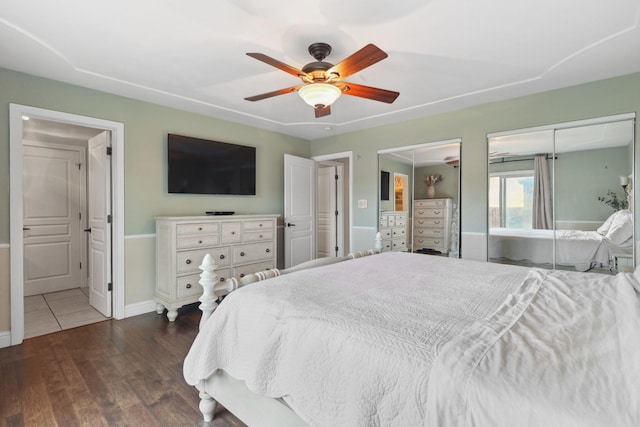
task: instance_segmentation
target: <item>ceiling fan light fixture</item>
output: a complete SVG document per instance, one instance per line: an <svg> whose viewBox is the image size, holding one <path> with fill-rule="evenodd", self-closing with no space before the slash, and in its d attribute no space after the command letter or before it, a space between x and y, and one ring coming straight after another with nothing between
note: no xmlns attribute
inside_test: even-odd
<svg viewBox="0 0 640 427"><path fill-rule="evenodd" d="M329 106L333 104L340 96L342 92L339 88L333 85L325 83L314 83L303 86L298 91L301 98L309 105L313 107L318 105Z"/></svg>

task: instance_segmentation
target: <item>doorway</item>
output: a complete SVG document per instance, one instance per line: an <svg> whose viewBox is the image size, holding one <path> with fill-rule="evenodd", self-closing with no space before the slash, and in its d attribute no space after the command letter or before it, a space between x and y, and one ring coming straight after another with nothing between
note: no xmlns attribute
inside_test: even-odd
<svg viewBox="0 0 640 427"><path fill-rule="evenodd" d="M109 200L113 200L113 206L100 209L106 209L102 216L109 221L109 241L114 244L108 248L108 265L101 265L90 257L92 244L83 235L80 240L88 243L80 249L89 268L99 266L101 271L88 272L85 264L85 270L79 275L88 277L90 281L100 276L104 286L108 291L104 296L108 298L109 309L108 314L118 319L124 318L124 229L123 225L124 209L123 204L124 184L123 180L124 164L124 125L120 123L15 104L10 104L10 173L12 178L10 192L10 208L11 226L10 233L11 253L10 257L11 269L11 345L20 344L24 338L25 284L29 277L26 273L28 254L25 245L29 243L25 222L25 215L32 207L25 208L25 185L29 183L29 179L24 177L25 170L30 170L30 165L25 163L25 148L23 140L30 127L24 123L28 120L46 121L55 129L73 129L77 131L91 129L97 134L108 135L111 146L109 152L105 151L104 155L110 155L112 161L103 169L110 182L101 182L98 188L109 188ZM69 145L69 135L54 133L52 138L60 145ZM84 220L91 219L90 209L85 215ZM89 148L88 139L85 143L85 149ZM92 191L88 191L90 204ZM89 154L87 163L92 160Z"/></svg>

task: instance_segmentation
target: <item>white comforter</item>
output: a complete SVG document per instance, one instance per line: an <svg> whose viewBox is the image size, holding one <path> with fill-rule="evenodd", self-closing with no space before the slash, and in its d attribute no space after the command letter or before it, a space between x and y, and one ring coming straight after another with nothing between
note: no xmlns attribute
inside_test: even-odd
<svg viewBox="0 0 640 427"><path fill-rule="evenodd" d="M406 253L385 253L287 275L242 288L228 296L201 330L184 362L184 377L192 386L220 369L245 382L250 390L271 397L282 397L311 426L417 426L425 424L428 385L431 367L440 347L476 321L489 315L500 306L507 294L515 290L526 275L526 270L515 267Z"/></svg>
<svg viewBox="0 0 640 427"><path fill-rule="evenodd" d="M640 288L633 275L621 273L614 277L608 276L532 270L520 289L495 313L486 320L478 322L444 347L434 365L429 386L428 419L433 426L617 426L640 426L640 306L637 292Z"/></svg>

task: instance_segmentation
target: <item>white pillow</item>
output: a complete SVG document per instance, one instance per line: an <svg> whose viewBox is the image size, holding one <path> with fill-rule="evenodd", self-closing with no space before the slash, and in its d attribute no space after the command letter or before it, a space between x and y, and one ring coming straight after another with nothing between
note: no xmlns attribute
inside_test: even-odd
<svg viewBox="0 0 640 427"><path fill-rule="evenodd" d="M624 211L616 211L607 218L603 224L599 227L598 227L596 231L600 234L604 236L607 234L613 222L619 214L619 213Z"/></svg>
<svg viewBox="0 0 640 427"><path fill-rule="evenodd" d="M633 224L631 211L623 210L616 213L619 214L614 219L605 237L609 240L611 244L616 246L620 245L633 236Z"/></svg>

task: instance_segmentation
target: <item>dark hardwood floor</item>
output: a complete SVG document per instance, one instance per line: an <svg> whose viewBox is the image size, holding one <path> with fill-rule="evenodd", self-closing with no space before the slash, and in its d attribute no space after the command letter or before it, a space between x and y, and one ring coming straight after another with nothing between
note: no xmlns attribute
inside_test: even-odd
<svg viewBox="0 0 640 427"><path fill-rule="evenodd" d="M151 313L117 321L110 320L25 340L22 345L0 349L0 426L186 426L207 425L213 427L236 427L245 425L218 404L213 422L205 424L198 409L199 398L196 389L186 384L182 375L182 362L197 332L200 313L195 305L182 308L176 322L170 323L166 317Z"/></svg>

